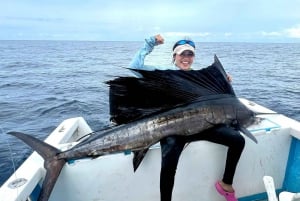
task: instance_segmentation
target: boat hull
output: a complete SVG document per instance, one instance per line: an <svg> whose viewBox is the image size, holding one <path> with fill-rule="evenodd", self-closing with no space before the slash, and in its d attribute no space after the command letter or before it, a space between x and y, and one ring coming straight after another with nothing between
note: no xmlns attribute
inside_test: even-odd
<svg viewBox="0 0 300 201"><path fill-rule="evenodd" d="M102 156L94 159L88 158L71 161L64 166L50 197L50 201L70 200L77 201L85 200L89 201L96 200L111 201L116 200L145 201L159 200L159 181L161 157L159 143L151 147L138 169L134 173L132 163L133 153L125 152ZM248 128L258 140L258 145L246 137L246 146L239 162L233 184L236 190L236 195L240 201L261 200L266 200L267 196L263 181L263 176L268 175L273 177L277 191L286 191L300 192L299 164L300 146L300 123L276 113L249 101L242 100L252 111L270 113L262 116L263 120L258 124ZM184 150L180 158L176 175L173 197L173 201L212 201L223 201L224 197L220 196L215 190L214 183L221 178L224 170L227 147L206 141L197 141L189 144ZM6 182L0 189L0 201L8 201L25 200L30 197L30 201L34 201L38 195L45 173L43 166L43 160L35 151ZM76 144L74 140L92 131L83 118L73 118L62 122L45 141L65 151ZM21 181L15 179L26 179L18 188L12 188L11 184L17 184Z"/></svg>

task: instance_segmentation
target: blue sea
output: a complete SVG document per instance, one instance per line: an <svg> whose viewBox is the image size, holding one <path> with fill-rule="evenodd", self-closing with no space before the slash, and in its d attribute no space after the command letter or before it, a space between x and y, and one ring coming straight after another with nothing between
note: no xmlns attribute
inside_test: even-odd
<svg viewBox="0 0 300 201"><path fill-rule="evenodd" d="M143 41L137 42L48 41L0 41L0 173L0 186L33 151L17 139L5 134L10 131L20 131L34 136L43 140L65 119L80 116L84 117L93 130L99 130L109 124L108 87L105 82L118 76L133 75L127 68L136 51L143 45ZM294 119L300 121L300 44L266 43L197 43L196 54L194 69L206 67L212 63L215 53L219 58L225 69L233 78L233 87L237 95L255 102ZM172 43L167 43L156 48L147 58L145 63L151 65L160 65L165 66L172 65L172 55L171 51Z"/></svg>

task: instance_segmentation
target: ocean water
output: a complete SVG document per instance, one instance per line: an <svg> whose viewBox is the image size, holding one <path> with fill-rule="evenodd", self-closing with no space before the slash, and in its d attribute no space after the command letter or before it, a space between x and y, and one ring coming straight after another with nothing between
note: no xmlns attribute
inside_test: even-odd
<svg viewBox="0 0 300 201"><path fill-rule="evenodd" d="M13 172L33 151L17 139L6 134L10 131L19 131L30 134L43 140L65 119L80 116L84 117L93 130L97 130L109 125L108 88L105 82L118 76L132 75L130 71L126 69L136 51L143 45L143 41L137 42L107 42L41 41L0 41L0 186ZM237 96L246 98L299 121L300 117L300 44L226 43L197 43L196 55L194 69L206 67L212 63L214 54L218 56L225 69L233 78L232 84ZM172 43L168 43L157 47L147 58L145 63L151 65L171 65L171 51Z"/></svg>

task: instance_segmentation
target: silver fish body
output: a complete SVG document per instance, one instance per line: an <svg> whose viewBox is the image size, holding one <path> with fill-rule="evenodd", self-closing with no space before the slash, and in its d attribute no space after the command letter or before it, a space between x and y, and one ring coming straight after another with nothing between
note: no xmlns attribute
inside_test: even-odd
<svg viewBox="0 0 300 201"><path fill-rule="evenodd" d="M71 149L56 155L60 159L74 159L78 158L99 156L110 153L118 152L126 150L139 150L150 146L167 136L176 135L192 135L197 134L201 135L201 131L205 130L219 124L225 124L230 126L237 125L240 127L246 127L253 122L255 117L254 113L244 106L236 97L225 95L218 95L217 99L202 100L185 106L181 106L171 110L146 118L114 128L103 133L97 133L84 142L80 143Z"/></svg>

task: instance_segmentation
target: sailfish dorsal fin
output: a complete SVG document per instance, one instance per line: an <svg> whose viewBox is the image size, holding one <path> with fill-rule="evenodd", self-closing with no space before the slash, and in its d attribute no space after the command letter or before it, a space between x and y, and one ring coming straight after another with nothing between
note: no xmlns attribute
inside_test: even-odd
<svg viewBox="0 0 300 201"><path fill-rule="evenodd" d="M220 94L229 94L235 96L233 89L227 78L224 68L216 56L215 55L214 63L207 67L200 70L192 70L188 71L178 70L157 70L151 71L139 70L133 69L143 76L139 78L135 77L120 77L107 82L110 88L110 109L111 119L118 124L125 123L142 118L153 113L172 108L182 104L186 104L202 97Z"/></svg>

